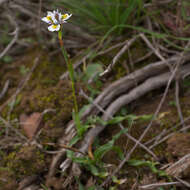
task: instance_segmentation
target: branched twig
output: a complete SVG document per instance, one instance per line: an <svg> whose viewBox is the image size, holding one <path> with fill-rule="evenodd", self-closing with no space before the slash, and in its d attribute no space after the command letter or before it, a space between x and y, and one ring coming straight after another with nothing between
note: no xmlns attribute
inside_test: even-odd
<svg viewBox="0 0 190 190"><path fill-rule="evenodd" d="M143 61L149 57L153 54L153 51L148 52L146 55L145 55L135 60L134 59L134 64L138 63L139 62Z"/></svg>
<svg viewBox="0 0 190 190"><path fill-rule="evenodd" d="M103 92L93 101L104 109L110 102L114 100L114 98L134 87L139 83L146 79L147 78L161 73L168 68L166 64L166 62L169 64L174 64L177 62L178 58L178 56L174 56L170 58L165 60L166 61L161 61L150 64L124 77L117 81L116 81L103 90ZM84 113L83 116L85 117L90 114L98 114L99 112L96 107L95 108L92 104ZM187 54L185 57L184 62L188 60L189 60L190 56Z"/></svg>
<svg viewBox="0 0 190 190"><path fill-rule="evenodd" d="M101 77L110 72L118 61L119 59L125 52L136 40L139 36L139 35L136 36L132 38L133 39L128 40L124 46L116 55L113 59L112 63L108 66L106 70L100 74Z"/></svg>
<svg viewBox="0 0 190 190"><path fill-rule="evenodd" d="M7 46L0 54L0 60L4 55L5 57L5 55L15 43L18 39L19 33L19 28L17 24L11 15L7 15L7 17L10 21L15 27L15 29L13 33L12 31L12 35L14 35L13 39L11 41Z"/></svg>
<svg viewBox="0 0 190 190"><path fill-rule="evenodd" d="M188 183L188 182L177 177L175 177L180 183L189 188L190 188L190 183Z"/></svg>
<svg viewBox="0 0 190 190"><path fill-rule="evenodd" d="M166 60L161 54L158 49L154 48L152 44L151 43L143 33L141 33L140 36L147 45L154 53L160 60L165 61L170 70L172 70L172 66L169 64L168 63Z"/></svg>
<svg viewBox="0 0 190 190"><path fill-rule="evenodd" d="M0 0L0 5L7 1L8 0Z"/></svg>
<svg viewBox="0 0 190 190"><path fill-rule="evenodd" d="M183 126L184 126L184 120L181 108L179 98L179 80L177 77L175 84L175 97L177 110L180 120Z"/></svg>
<svg viewBox="0 0 190 190"><path fill-rule="evenodd" d="M184 171L190 167L190 154L188 154L186 155L181 158L176 162L171 165L171 166L166 169L166 173L171 176L176 177L177 177L181 176Z"/></svg>
<svg viewBox="0 0 190 190"><path fill-rule="evenodd" d="M93 52L91 51L86 55L81 59L82 60L76 61L77 62L73 64L73 66L74 70L75 70L89 58L90 58L91 55L92 57ZM63 80L69 76L69 72L68 71L66 72L65 73L61 75L59 79L62 80ZM91 45L91 49L92 48L98 43L94 43ZM97 51L99 48L100 47L97 47Z"/></svg>
<svg viewBox="0 0 190 190"><path fill-rule="evenodd" d="M165 59L156 48L155 49L151 43L143 33L141 33L140 36L147 45L155 54L160 60L165 61Z"/></svg>
<svg viewBox="0 0 190 190"><path fill-rule="evenodd" d="M7 80L1 92L0 93L0 99L2 99L7 91L9 86L9 82L11 81Z"/></svg>
<svg viewBox="0 0 190 190"><path fill-rule="evenodd" d="M169 134L164 137L162 137L162 139L156 142L148 148L152 149L165 141L176 133L177 132L173 132ZM190 125L189 125L187 126L186 126L180 129L179 132L183 132L188 130L189 128L190 130ZM188 120L190 120L190 117L186 119L185 118L184 122ZM182 126L182 123L181 124Z"/></svg>
<svg viewBox="0 0 190 190"><path fill-rule="evenodd" d="M26 78L22 81L21 82L18 87L16 91L4 104L0 106L0 113L2 109L11 101L15 101L15 100L17 96L23 89L24 88L31 77L32 74L37 65L38 65L40 56L38 56L34 59L34 63L31 69Z"/></svg>
<svg viewBox="0 0 190 190"><path fill-rule="evenodd" d="M2 121L6 128L8 128L15 132L15 134L16 134L22 138L23 140L27 141L28 139L23 135L14 127L12 127L10 123L5 120L5 119L0 116L0 121Z"/></svg>
<svg viewBox="0 0 190 190"><path fill-rule="evenodd" d="M92 54L92 52L89 53L85 56L79 61L78 61L74 64L73 65L74 70L78 68L82 63L84 63L85 60L89 58ZM63 80L69 76L69 72L68 71L64 73L64 74L60 76L60 80Z"/></svg>

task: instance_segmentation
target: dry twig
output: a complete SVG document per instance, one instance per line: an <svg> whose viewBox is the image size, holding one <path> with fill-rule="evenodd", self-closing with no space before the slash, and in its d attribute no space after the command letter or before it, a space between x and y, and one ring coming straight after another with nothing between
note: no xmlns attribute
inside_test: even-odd
<svg viewBox="0 0 190 190"><path fill-rule="evenodd" d="M1 92L0 93L0 99L2 99L7 91L9 86L10 81L8 79L5 83L5 84Z"/></svg>
<svg viewBox="0 0 190 190"><path fill-rule="evenodd" d="M14 35L13 39L11 41L7 46L0 54L0 59L7 54L7 53L16 42L18 40L19 32L19 28L16 22L13 17L9 14L5 16L9 19L9 20L11 24L13 24L15 28L14 33L13 31L11 35Z"/></svg>
<svg viewBox="0 0 190 190"><path fill-rule="evenodd" d="M22 81L21 82L16 91L4 104L0 106L0 113L4 107L11 101L15 101L15 100L17 96L24 88L27 84L27 83L31 77L32 74L34 70L37 66L38 65L40 56L38 56L34 59L34 63L31 69L26 78Z"/></svg>
<svg viewBox="0 0 190 190"><path fill-rule="evenodd" d="M166 183L157 183L145 185L138 187L141 189L154 189L160 187L167 186L178 185L182 183L178 182L168 182Z"/></svg>
<svg viewBox="0 0 190 190"><path fill-rule="evenodd" d="M104 72L100 74L101 77L110 72L118 61L119 59L125 52L136 40L136 39L140 36L138 35L132 38L133 39L128 40L124 46L116 55L113 59L112 63L110 64Z"/></svg>
<svg viewBox="0 0 190 190"><path fill-rule="evenodd" d="M139 83L143 81L147 78L161 73L165 70L167 69L166 61L168 64L174 64L177 62L178 58L178 56L174 56L170 58L165 60L165 61L161 61L154 63L148 65L124 77L117 81L116 81L103 90L103 91L94 101L95 103L104 109L109 103L115 99L115 97L116 97L134 87ZM87 115L94 114L98 114L99 112L97 109L97 108L92 105L84 112L83 117L86 117ZM187 54L184 58L183 62L184 62L190 59L190 56ZM68 131L71 128L67 128Z"/></svg>

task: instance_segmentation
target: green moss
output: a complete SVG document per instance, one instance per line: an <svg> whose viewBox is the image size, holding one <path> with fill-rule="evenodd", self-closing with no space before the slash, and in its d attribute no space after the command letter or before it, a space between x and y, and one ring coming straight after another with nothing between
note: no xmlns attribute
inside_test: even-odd
<svg viewBox="0 0 190 190"><path fill-rule="evenodd" d="M39 151L36 147L32 146L24 146L17 152L15 151L10 153L6 156L4 157L5 167L8 168L9 173L9 177L13 177L17 179L21 179L22 177L26 175L28 176L33 175L39 173L43 170L44 170L45 164L45 159L44 154Z"/></svg>
<svg viewBox="0 0 190 190"><path fill-rule="evenodd" d="M46 87L48 87L56 85L59 80L60 75L66 70L66 66L59 61L58 59L56 60L50 60L43 52L43 56L41 58L40 64L39 64L34 72L33 71L32 79L30 82L30 83L34 83L36 81L37 86Z"/></svg>
<svg viewBox="0 0 190 190"><path fill-rule="evenodd" d="M123 67L119 66L120 67L116 67L116 71L115 78L117 80L125 76L127 72Z"/></svg>

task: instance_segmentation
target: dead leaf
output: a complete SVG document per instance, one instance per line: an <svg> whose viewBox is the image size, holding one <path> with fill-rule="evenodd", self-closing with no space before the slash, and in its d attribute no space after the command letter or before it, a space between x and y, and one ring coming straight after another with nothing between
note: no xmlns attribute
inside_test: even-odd
<svg viewBox="0 0 190 190"><path fill-rule="evenodd" d="M36 135L39 130L39 126L42 119L42 114L37 112L35 113L34 113L29 116L25 115L27 114L22 114L20 117L20 119L21 125L26 135L30 140Z"/></svg>

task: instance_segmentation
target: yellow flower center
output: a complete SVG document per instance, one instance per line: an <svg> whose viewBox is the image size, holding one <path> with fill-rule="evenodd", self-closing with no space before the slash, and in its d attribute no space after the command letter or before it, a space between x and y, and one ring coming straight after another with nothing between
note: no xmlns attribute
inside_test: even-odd
<svg viewBox="0 0 190 190"><path fill-rule="evenodd" d="M69 15L66 14L62 15L62 19L66 19L68 16Z"/></svg>
<svg viewBox="0 0 190 190"><path fill-rule="evenodd" d="M52 24L54 23L51 16L48 16L46 17L48 21L49 20Z"/></svg>
<svg viewBox="0 0 190 190"><path fill-rule="evenodd" d="M47 16L46 18L50 21L52 21L52 20L51 16Z"/></svg>
<svg viewBox="0 0 190 190"><path fill-rule="evenodd" d="M57 25L52 25L52 28L55 29L57 28Z"/></svg>

